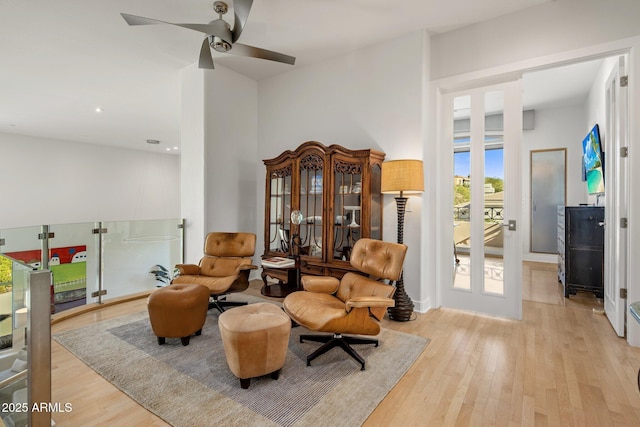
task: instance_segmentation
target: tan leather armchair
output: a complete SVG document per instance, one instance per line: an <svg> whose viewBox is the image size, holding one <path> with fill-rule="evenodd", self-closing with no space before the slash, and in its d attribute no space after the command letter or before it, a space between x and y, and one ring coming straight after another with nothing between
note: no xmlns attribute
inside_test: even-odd
<svg viewBox="0 0 640 427"><path fill-rule="evenodd" d="M313 331L334 333L331 335L300 335L300 342L309 341L325 343L307 357L307 366L313 360L333 348L339 346L361 364L361 369L365 370L365 361L350 344L373 344L378 347L378 339L345 336L341 334L376 335L380 332L379 321L383 318L387 308L394 306L393 295L395 291L393 284L400 276L407 249L406 245L364 238L357 241L352 250L350 261L352 266L370 277L350 272L346 273L341 279L325 276L302 276L302 284L305 290L289 294L283 301L283 308L293 321ZM388 280L388 284L381 280Z"/></svg>
<svg viewBox="0 0 640 427"><path fill-rule="evenodd" d="M224 300L225 295L236 292L242 292L248 288L250 271L259 267L252 265L252 257L255 251L256 235L251 233L212 232L207 234L204 245L204 256L198 265L192 264L179 264L175 266L180 272L179 276L173 279L172 283L192 283L204 285L210 290L211 300L209 304L209 309L215 307L222 313L225 306L231 306L246 305L246 302L233 302Z"/></svg>

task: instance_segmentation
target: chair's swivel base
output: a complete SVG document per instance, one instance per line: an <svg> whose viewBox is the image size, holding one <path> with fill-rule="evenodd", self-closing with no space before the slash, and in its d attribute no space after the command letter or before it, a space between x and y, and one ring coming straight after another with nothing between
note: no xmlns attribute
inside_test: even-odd
<svg viewBox="0 0 640 427"><path fill-rule="evenodd" d="M243 306L248 304L248 302L231 301L227 301L223 299L220 299L216 297L212 297L209 303L208 309L216 308L220 313L224 312L226 307L232 307Z"/></svg>
<svg viewBox="0 0 640 427"><path fill-rule="evenodd" d="M365 361L355 350L351 345L354 344L374 344L377 348L378 344L378 340L374 339L342 336L341 334L334 334L333 336L327 335L300 335L300 343L304 342L304 340L325 343L307 357L307 366L310 366L310 362L319 356L327 352L334 347L340 347L353 358L361 364L361 370L365 370Z"/></svg>

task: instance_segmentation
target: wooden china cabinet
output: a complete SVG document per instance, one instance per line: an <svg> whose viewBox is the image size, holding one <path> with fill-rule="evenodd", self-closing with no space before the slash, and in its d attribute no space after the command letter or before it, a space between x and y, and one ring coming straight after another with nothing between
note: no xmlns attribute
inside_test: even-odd
<svg viewBox="0 0 640 427"><path fill-rule="evenodd" d="M263 258L274 257L297 257L296 269L302 274L341 276L352 269L349 260L354 242L364 237L382 240L382 218L381 167L385 154L372 149L350 150L338 145L326 146L314 140L302 144L293 151L289 150L272 159L264 160L266 167L266 187L264 235L265 246ZM285 269L263 267L262 277L267 289L267 277L277 278L283 286L291 276ZM292 211L301 211L301 223L297 226L291 219ZM282 291L283 295L295 289L299 284L291 284L290 289Z"/></svg>

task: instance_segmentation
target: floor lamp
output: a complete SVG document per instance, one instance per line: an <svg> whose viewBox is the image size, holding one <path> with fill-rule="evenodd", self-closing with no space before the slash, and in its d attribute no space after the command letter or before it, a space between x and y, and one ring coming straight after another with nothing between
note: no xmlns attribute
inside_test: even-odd
<svg viewBox="0 0 640 427"><path fill-rule="evenodd" d="M382 193L400 193L395 197L397 208L397 243L403 243L403 238L404 218L407 200L403 193L415 193L424 191L423 164L421 160L395 160L382 163L382 176L381 189ZM389 319L396 321L409 321L413 312L414 305L411 299L405 292L403 274L402 272L399 279L396 283L396 291L394 295L395 307L388 308Z"/></svg>

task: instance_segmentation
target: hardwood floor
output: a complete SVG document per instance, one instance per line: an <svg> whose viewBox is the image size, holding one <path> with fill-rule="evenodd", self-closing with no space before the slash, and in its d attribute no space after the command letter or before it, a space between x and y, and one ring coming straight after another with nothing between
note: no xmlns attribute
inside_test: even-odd
<svg viewBox="0 0 640 427"><path fill-rule="evenodd" d="M523 321L508 320L444 308L417 315L416 321L401 323L384 320L383 327L430 338L431 342L416 362L374 411L364 425L368 427L383 426L628 426L640 426L640 395L636 381L640 360L640 349L628 346L625 340L616 336L604 315L600 313L601 302L587 294L559 300L553 293L559 293L554 274L544 274L549 265L529 264L523 276L523 294L528 299L543 299L550 302L523 301ZM168 425L130 399L52 340L52 396L54 402L72 403L74 411L54 416L57 426L139 425L162 426ZM146 309L146 300L142 299L95 311L59 322L52 326L53 333ZM255 281L247 292L258 296L261 282Z"/></svg>

